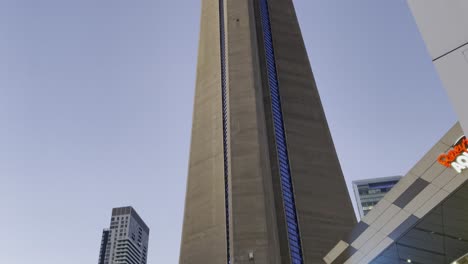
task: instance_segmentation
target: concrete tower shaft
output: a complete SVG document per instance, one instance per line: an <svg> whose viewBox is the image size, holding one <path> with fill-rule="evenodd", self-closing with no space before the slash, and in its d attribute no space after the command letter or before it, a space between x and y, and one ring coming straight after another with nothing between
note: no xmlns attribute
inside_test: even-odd
<svg viewBox="0 0 468 264"><path fill-rule="evenodd" d="M246 263L265 264L322 263L324 255L355 223L355 217L312 73L293 5L292 0L202 0L202 14L191 146L180 263Z"/></svg>

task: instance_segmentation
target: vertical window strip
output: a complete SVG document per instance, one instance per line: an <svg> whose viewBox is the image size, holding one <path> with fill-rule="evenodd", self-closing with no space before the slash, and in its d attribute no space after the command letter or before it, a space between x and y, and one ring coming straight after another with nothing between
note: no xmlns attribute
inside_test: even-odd
<svg viewBox="0 0 468 264"><path fill-rule="evenodd" d="M229 188L228 175L229 171L228 156L228 144L227 133L228 129L227 102L226 74L226 51L225 34L224 5L224 0L219 0L220 40L221 73L222 104L223 126L223 145L224 167L225 196L225 206L226 228L227 262L229 264L230 262L230 233L229 210Z"/></svg>
<svg viewBox="0 0 468 264"><path fill-rule="evenodd" d="M279 87L273 43L268 5L268 0L260 0L260 9L261 21L263 32L264 45L267 68L267 73L270 90L275 139L277 150L283 202L287 226L287 233L292 264L303 264L303 260L300 235L297 218L295 201L290 169L283 119L282 113L281 102L279 91Z"/></svg>

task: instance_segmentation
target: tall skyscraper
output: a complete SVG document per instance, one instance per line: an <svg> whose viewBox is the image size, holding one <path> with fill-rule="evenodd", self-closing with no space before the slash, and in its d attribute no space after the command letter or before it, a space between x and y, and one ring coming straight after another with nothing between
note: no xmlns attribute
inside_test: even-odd
<svg viewBox="0 0 468 264"><path fill-rule="evenodd" d="M355 196L360 217L363 218L385 195L387 193L396 185L401 178L401 176L394 176L390 177L386 177L376 178L354 181L352 183L353 189Z"/></svg>
<svg viewBox="0 0 468 264"><path fill-rule="evenodd" d="M149 229L148 227L132 207L123 207L119 208L113 208L110 226L109 230L104 228L103 232L99 260L98 264L146 264L147 260Z"/></svg>
<svg viewBox="0 0 468 264"><path fill-rule="evenodd" d="M180 258L180 263L187 264L225 263L286 264L301 263L312 264L323 263L323 257L339 238L349 231L356 222L355 216L315 83L293 5L292 0L202 0L202 14L190 157Z"/></svg>

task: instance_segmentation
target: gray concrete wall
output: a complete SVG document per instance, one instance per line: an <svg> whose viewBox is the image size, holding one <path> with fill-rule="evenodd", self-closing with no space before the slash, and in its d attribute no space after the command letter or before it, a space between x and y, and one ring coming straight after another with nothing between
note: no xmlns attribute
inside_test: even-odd
<svg viewBox="0 0 468 264"><path fill-rule="evenodd" d="M352 229L356 221L354 212L334 146L314 78L312 72L292 1L288 0L269 0L270 14L282 106L289 157L296 199L296 206L301 235L305 263L323 263L322 258L335 243L347 232Z"/></svg>
<svg viewBox="0 0 468 264"><path fill-rule="evenodd" d="M226 245L224 183L223 141L222 126L222 110L220 63L219 5L217 0L202 0L202 12L196 85L191 146L183 228L180 259L180 264L226 263Z"/></svg>
<svg viewBox="0 0 468 264"><path fill-rule="evenodd" d="M270 264L279 263L276 233L276 223L270 221L275 219L271 178L269 165L267 144L260 79L260 73L253 1L249 0L237 0L235 1L226 1L226 21L228 65L228 87L229 117L230 129L229 133L231 218L231 239L233 263L240 264L250 264L249 252L253 252L255 264Z"/></svg>
<svg viewBox="0 0 468 264"><path fill-rule="evenodd" d="M266 73L262 29L259 23L258 0L225 0L225 20L227 63L227 86L228 136L230 243L232 264L291 264L288 243L272 118L270 93ZM305 264L323 263L322 256L355 224L355 216L333 144L309 63L291 0L270 0L273 33L287 141L303 248ZM226 263L226 236L223 146L219 8L219 0L202 0L202 16L190 159L180 263L204 264L209 263ZM255 260L248 259L251 251Z"/></svg>

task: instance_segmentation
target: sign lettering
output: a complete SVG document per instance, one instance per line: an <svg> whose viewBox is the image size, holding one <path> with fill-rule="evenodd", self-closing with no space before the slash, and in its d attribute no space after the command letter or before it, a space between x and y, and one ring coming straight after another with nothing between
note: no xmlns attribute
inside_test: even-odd
<svg viewBox="0 0 468 264"><path fill-rule="evenodd" d="M468 168L468 153L467 149L468 145L468 139L464 136L457 140L453 146L452 151L451 149L448 153L444 153L438 156L438 162L447 167L453 167L459 174L463 170Z"/></svg>

